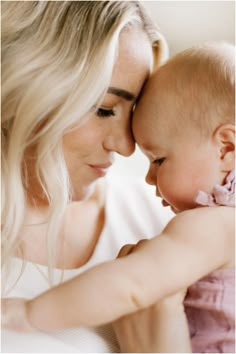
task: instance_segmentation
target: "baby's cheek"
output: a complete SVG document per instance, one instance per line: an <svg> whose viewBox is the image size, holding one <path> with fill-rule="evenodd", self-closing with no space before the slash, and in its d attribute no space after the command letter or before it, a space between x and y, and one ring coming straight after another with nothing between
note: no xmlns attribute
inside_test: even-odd
<svg viewBox="0 0 236 354"><path fill-rule="evenodd" d="M166 190L165 196L165 200L176 209L181 210L185 210L193 207L194 201L193 194L192 196L192 191L188 189L188 186L179 185L175 184L175 186L173 186L169 185L169 186Z"/></svg>
<svg viewBox="0 0 236 354"><path fill-rule="evenodd" d="M178 203L179 197L179 192L176 188L175 186L171 185L171 181L170 183L163 183L162 188L160 185L159 191L161 195L168 203L172 205L176 204L177 201Z"/></svg>

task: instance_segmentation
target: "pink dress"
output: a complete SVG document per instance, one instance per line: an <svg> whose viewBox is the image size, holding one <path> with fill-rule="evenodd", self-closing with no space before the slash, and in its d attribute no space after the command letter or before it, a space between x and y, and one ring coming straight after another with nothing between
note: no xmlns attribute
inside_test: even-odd
<svg viewBox="0 0 236 354"><path fill-rule="evenodd" d="M235 269L219 269L197 282L189 288L184 303L189 325L193 353L235 353Z"/></svg>
<svg viewBox="0 0 236 354"><path fill-rule="evenodd" d="M198 281L189 288L184 303L189 325L192 348L193 353L235 353L235 269L219 269ZM223 186L217 184L213 189L212 194L208 194L199 190L195 200L198 204L206 206L215 207L220 205L224 206L235 207L235 171L233 170L228 175Z"/></svg>

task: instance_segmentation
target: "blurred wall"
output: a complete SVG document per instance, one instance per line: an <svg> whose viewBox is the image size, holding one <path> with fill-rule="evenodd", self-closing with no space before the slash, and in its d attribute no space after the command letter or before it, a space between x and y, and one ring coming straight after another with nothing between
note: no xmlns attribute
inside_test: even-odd
<svg viewBox="0 0 236 354"><path fill-rule="evenodd" d="M235 1L142 1L152 17L155 20L168 42L171 55L195 44L201 43L205 41L218 40L225 40L234 43L235 29Z"/></svg>
<svg viewBox="0 0 236 354"><path fill-rule="evenodd" d="M142 2L158 25L168 42L170 53L172 55L193 45L207 41L217 40L225 40L235 44L235 1L188 1L142 1ZM134 175L145 176L148 168L148 163L146 158L136 147L136 151L130 158L124 158L117 155L117 160L110 172L111 174L132 176Z"/></svg>

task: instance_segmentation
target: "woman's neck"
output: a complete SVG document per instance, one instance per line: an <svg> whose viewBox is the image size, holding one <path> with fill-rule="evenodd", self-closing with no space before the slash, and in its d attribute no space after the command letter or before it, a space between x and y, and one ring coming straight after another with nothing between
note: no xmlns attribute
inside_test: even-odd
<svg viewBox="0 0 236 354"><path fill-rule="evenodd" d="M68 204L63 217L62 222L55 246L56 254L56 267L61 268L77 268L85 264L90 258L97 244L104 225L104 206L105 202L104 183L98 183L94 191L88 199L81 201ZM16 257L21 257L29 261L44 265L48 265L47 256L47 233L49 217L49 207L44 205L37 206L29 204L26 211L24 224L21 231L20 236L22 243L21 252L16 253Z"/></svg>

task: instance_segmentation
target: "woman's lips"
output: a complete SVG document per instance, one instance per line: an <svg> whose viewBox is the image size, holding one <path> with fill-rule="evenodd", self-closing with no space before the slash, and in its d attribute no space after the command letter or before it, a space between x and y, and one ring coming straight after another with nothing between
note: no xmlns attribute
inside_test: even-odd
<svg viewBox="0 0 236 354"><path fill-rule="evenodd" d="M100 177L104 177L108 171L109 167L113 164L110 163L106 163L108 164L93 165L89 165L90 169L91 167L95 173Z"/></svg>

